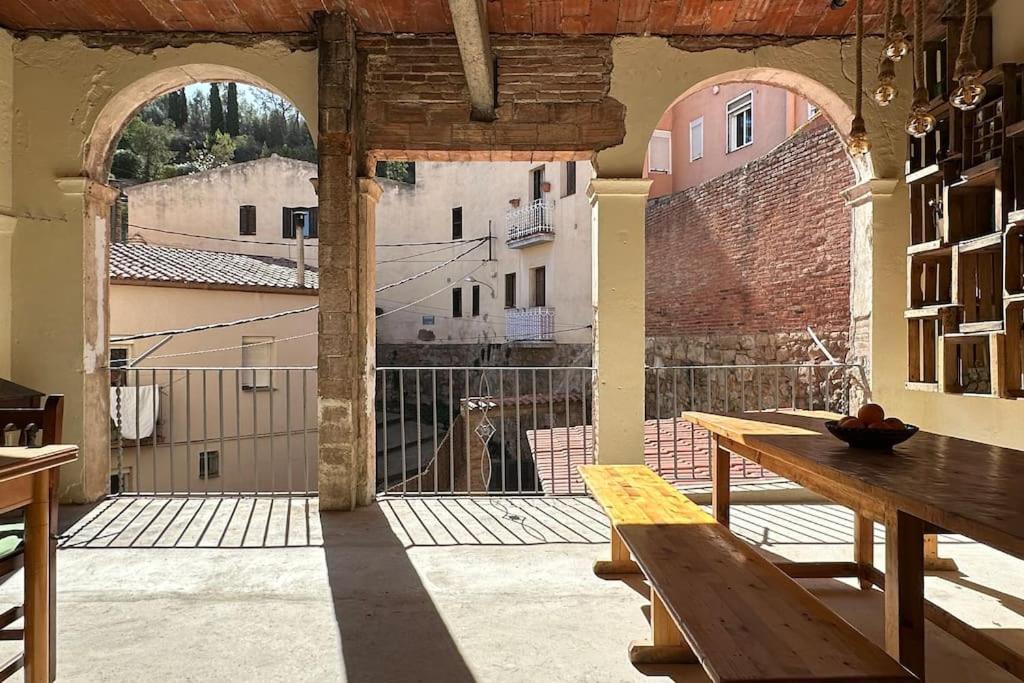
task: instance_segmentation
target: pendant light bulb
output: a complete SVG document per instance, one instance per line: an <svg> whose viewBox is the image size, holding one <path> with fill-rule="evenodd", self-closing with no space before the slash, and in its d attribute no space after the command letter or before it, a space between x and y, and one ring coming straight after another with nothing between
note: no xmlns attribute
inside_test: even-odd
<svg viewBox="0 0 1024 683"><path fill-rule="evenodd" d="M934 115L929 112L927 93L926 88L918 88L915 92L913 102L906 126L906 130L908 134L916 138L922 138L928 135L935 129L937 121Z"/></svg>
<svg viewBox="0 0 1024 683"><path fill-rule="evenodd" d="M884 56L894 62L898 62L904 58L911 50L911 46L907 38L908 26L902 10L898 9L892 18L890 30L884 50Z"/></svg>
<svg viewBox="0 0 1024 683"><path fill-rule="evenodd" d="M862 156L870 152L871 148L870 140L868 136L863 118L857 115L853 120L847 144L850 154L854 156Z"/></svg>
<svg viewBox="0 0 1024 683"><path fill-rule="evenodd" d="M898 94L898 89L895 84L896 80L894 65L892 60L887 58L882 60L879 68L878 77L878 85L873 94L875 101L879 106L886 107L895 99Z"/></svg>
<svg viewBox="0 0 1024 683"><path fill-rule="evenodd" d="M954 92L951 97L951 101L954 107L964 111L969 111L975 109L984 99L986 93L986 89L974 75L962 77L959 82L959 86Z"/></svg>

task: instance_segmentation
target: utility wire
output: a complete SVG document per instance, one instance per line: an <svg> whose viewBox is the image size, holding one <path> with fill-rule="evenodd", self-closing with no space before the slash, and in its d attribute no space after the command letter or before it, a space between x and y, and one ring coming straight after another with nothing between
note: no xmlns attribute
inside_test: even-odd
<svg viewBox="0 0 1024 683"><path fill-rule="evenodd" d="M458 280L452 282L437 290L415 301L406 304L402 306L380 314L375 317L378 319L394 313L411 307L448 289L452 288L462 280ZM483 267L485 262L480 264L464 276L465 277L471 275Z"/></svg>
<svg viewBox="0 0 1024 683"><path fill-rule="evenodd" d="M291 243L241 239L198 234L176 231L130 223L127 227L165 234L245 244L253 244L286 247L296 246ZM482 237L432 242L416 242L376 244L375 247L409 247L443 245L453 246L472 242L485 241L493 238L489 236ZM306 243L305 247L318 249L319 245ZM316 237L307 239L320 239Z"/></svg>
<svg viewBox="0 0 1024 683"><path fill-rule="evenodd" d="M478 243L461 253L450 259L431 268L398 281L378 288L374 291L379 292L404 284L434 272L458 260L478 248L484 245L483 241Z"/></svg>

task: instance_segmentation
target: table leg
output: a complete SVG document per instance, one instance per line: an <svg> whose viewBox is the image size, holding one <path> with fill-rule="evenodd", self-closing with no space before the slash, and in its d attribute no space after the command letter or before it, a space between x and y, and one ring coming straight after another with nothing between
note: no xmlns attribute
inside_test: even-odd
<svg viewBox="0 0 1024 683"><path fill-rule="evenodd" d="M56 680L56 630L57 626L56 615L56 587L57 577L56 568L57 536L60 530L59 523L59 468L53 468L47 471L49 475L49 523L48 564L49 568L48 585L49 606L48 613L49 673L48 680L52 683Z"/></svg>
<svg viewBox="0 0 1024 683"><path fill-rule="evenodd" d="M869 572L874 563L874 524L872 520L855 511L854 542L854 560L857 565L858 581L861 589L870 589L873 585L869 577Z"/></svg>
<svg viewBox="0 0 1024 683"><path fill-rule="evenodd" d="M955 561L951 558L944 558L939 556L938 551L938 538L936 534L926 534L924 538L924 561L925 569L931 571L957 571L958 567Z"/></svg>
<svg viewBox="0 0 1024 683"><path fill-rule="evenodd" d="M25 551L24 566L25 586L25 680L31 683L47 683L50 678L50 654L49 612L50 590L49 583L50 561L49 557L50 539L50 477L46 471L33 475L32 487L33 491L32 502L26 510Z"/></svg>
<svg viewBox="0 0 1024 683"><path fill-rule="evenodd" d="M902 512L897 512L894 520L887 524L886 534L885 611L885 640L887 652L924 681L925 659L925 638L923 525L922 520Z"/></svg>
<svg viewBox="0 0 1024 683"><path fill-rule="evenodd" d="M729 526L730 488L730 464L731 454L720 446L718 438L714 437L711 444L712 504L712 513L716 520L725 526Z"/></svg>

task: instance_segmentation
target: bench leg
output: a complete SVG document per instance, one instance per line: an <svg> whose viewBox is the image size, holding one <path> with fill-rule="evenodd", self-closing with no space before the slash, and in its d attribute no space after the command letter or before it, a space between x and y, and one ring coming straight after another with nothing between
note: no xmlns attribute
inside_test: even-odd
<svg viewBox="0 0 1024 683"><path fill-rule="evenodd" d="M871 569L874 563L874 521L855 511L854 530L854 560L857 566L857 575L860 588L864 590L872 588L873 584L869 577Z"/></svg>
<svg viewBox="0 0 1024 683"><path fill-rule="evenodd" d="M651 641L633 641L629 647L629 659L635 665L676 664L691 664L699 663L692 650L686 643L657 593L652 588L650 617L651 627Z"/></svg>
<svg viewBox="0 0 1024 683"><path fill-rule="evenodd" d="M609 576L629 574L637 574L641 572L639 566L631 559L629 551L616 529L613 525L610 532L610 560L599 560L594 562L593 571L598 576Z"/></svg>

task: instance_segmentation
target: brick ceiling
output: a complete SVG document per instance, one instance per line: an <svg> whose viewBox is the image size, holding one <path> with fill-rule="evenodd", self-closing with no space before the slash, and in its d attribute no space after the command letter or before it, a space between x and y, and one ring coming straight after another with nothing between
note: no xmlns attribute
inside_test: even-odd
<svg viewBox="0 0 1024 683"><path fill-rule="evenodd" d="M0 0L0 26L15 30L83 31L87 30L257 32L290 32L310 30L312 13L346 5L355 18L360 31L378 33L407 32L429 33L453 31L447 0L231 0ZM830 0L486 0L490 31L497 33L576 34L745 35L825 36L853 33L853 0L838 10L829 9ZM864 0L869 32L878 30L885 0ZM933 16L946 4L944 0L926 0Z"/></svg>

